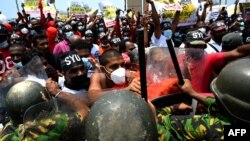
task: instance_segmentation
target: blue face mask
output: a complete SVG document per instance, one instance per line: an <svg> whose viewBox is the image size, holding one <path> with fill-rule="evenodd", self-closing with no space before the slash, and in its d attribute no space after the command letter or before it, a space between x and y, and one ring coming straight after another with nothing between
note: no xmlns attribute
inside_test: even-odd
<svg viewBox="0 0 250 141"><path fill-rule="evenodd" d="M164 29L163 34L167 39L171 39L172 35L172 30L168 29L169 30L165 30Z"/></svg>
<svg viewBox="0 0 250 141"><path fill-rule="evenodd" d="M19 69L23 67L22 62L18 62L18 63L13 62L13 65L18 69Z"/></svg>
<svg viewBox="0 0 250 141"><path fill-rule="evenodd" d="M93 68L93 67L88 58L83 57L82 60L84 64L84 66L87 67L85 68L89 70Z"/></svg>
<svg viewBox="0 0 250 141"><path fill-rule="evenodd" d="M66 32L65 34L67 39L69 40L71 36L75 35L74 34L71 30L70 32Z"/></svg>

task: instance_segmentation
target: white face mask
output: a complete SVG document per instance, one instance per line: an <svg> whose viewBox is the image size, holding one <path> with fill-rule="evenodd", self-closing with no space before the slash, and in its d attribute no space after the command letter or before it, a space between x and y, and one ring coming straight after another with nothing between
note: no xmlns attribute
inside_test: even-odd
<svg viewBox="0 0 250 141"><path fill-rule="evenodd" d="M242 31L246 28L244 26L240 26L240 30Z"/></svg>
<svg viewBox="0 0 250 141"><path fill-rule="evenodd" d="M125 77L125 69L120 67L120 68L117 69L112 72L111 75L110 79L116 84L118 85L123 84L126 82Z"/></svg>
<svg viewBox="0 0 250 141"><path fill-rule="evenodd" d="M204 28L199 28L198 30L203 33L206 34L206 29Z"/></svg>
<svg viewBox="0 0 250 141"><path fill-rule="evenodd" d="M1 43L0 44L0 48L7 48L9 45L7 41L8 40L4 41Z"/></svg>
<svg viewBox="0 0 250 141"><path fill-rule="evenodd" d="M26 28L22 28L21 31L22 34L27 34L28 33L28 29Z"/></svg>

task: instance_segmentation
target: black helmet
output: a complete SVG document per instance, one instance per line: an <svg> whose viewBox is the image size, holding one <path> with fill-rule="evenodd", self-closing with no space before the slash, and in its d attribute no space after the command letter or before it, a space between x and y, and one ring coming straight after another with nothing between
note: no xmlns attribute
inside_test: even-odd
<svg viewBox="0 0 250 141"><path fill-rule="evenodd" d="M211 84L211 89L214 93L216 97L229 114L235 118L239 121L246 123L250 123L250 90L249 92L250 84L250 58L247 58L243 59L237 60L225 66L218 76L218 77L213 80Z"/></svg>
<svg viewBox="0 0 250 141"><path fill-rule="evenodd" d="M71 31L72 31L72 26L68 24L64 25L62 28L62 32L65 33Z"/></svg>
<svg viewBox="0 0 250 141"><path fill-rule="evenodd" d="M6 106L7 112L13 122L13 123L18 124L23 123L23 117L26 110L33 105L46 101L50 100L50 96L47 92L45 88L39 83L32 81L25 80L25 81L20 82L12 86L8 92L6 98Z"/></svg>
<svg viewBox="0 0 250 141"><path fill-rule="evenodd" d="M145 101L141 98L137 96L130 91L122 90L124 91L112 91L107 93L97 101L96 101L92 107L88 117L86 120L85 128L86 134L86 139L92 141L111 141L115 140L124 141L153 141L157 140L157 134L155 118L154 117L151 110Z"/></svg>

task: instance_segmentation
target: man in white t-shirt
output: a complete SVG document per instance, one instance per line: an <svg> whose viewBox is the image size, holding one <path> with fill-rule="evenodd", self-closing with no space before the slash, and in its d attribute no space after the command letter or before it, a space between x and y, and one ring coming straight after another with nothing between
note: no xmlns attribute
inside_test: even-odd
<svg viewBox="0 0 250 141"><path fill-rule="evenodd" d="M161 31L160 35L158 35L158 31L154 31L154 32L151 38L151 45L153 46L164 47L168 47L167 43L166 42L167 39L171 39L172 35L172 33L171 26L169 22L165 22L161 23L160 27L161 27L160 31Z"/></svg>
<svg viewBox="0 0 250 141"><path fill-rule="evenodd" d="M167 43L166 42L167 39L171 39L172 37L172 35L175 31L177 27L179 21L179 17L180 11L178 11L176 12L173 20L172 23L168 22L164 22L160 23L160 18L156 10L155 5L153 1L154 0L147 0L147 2L151 5L152 9L152 16L154 24L154 32L151 38L151 46L164 47L168 47ZM174 45L173 41L172 42Z"/></svg>
<svg viewBox="0 0 250 141"><path fill-rule="evenodd" d="M207 48L205 50L206 53L209 54L219 52L223 51L222 50L222 44L221 46L223 36L226 34L226 28L225 24L221 21L217 21L213 23L212 24L210 28L211 30L211 38L209 42L207 44Z"/></svg>

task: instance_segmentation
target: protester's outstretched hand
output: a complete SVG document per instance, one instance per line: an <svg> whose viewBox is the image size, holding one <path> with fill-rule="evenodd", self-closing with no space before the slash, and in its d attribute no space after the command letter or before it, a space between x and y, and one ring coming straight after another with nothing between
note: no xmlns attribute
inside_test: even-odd
<svg viewBox="0 0 250 141"><path fill-rule="evenodd" d="M38 8L41 9L43 9L42 0L39 0L38 4Z"/></svg>
<svg viewBox="0 0 250 141"><path fill-rule="evenodd" d="M58 83L52 80L52 78L49 78L46 82L46 89L50 95L54 96L60 91Z"/></svg>
<svg viewBox="0 0 250 141"><path fill-rule="evenodd" d="M136 93L136 94L141 95L141 88L140 79L138 78L134 78L127 88L126 89Z"/></svg>

